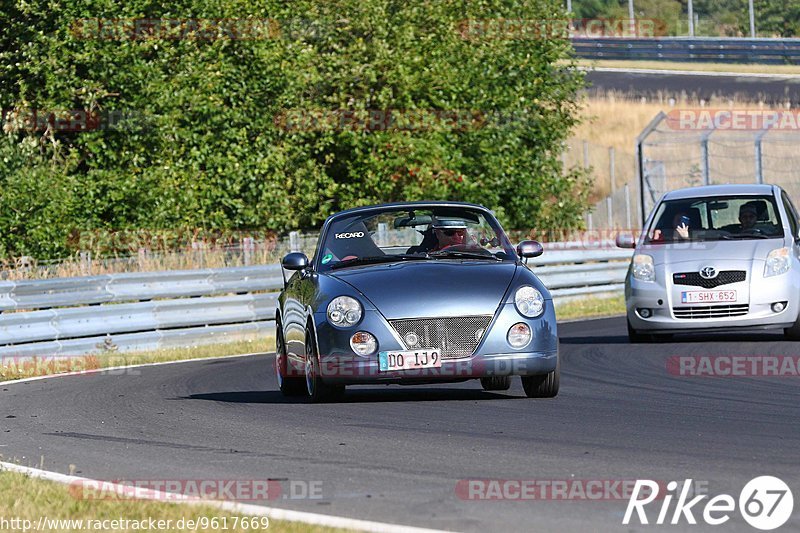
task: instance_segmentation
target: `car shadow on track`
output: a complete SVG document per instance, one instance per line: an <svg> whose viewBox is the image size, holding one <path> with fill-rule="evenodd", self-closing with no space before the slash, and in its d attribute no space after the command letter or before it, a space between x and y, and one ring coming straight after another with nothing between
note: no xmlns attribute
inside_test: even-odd
<svg viewBox="0 0 800 533"><path fill-rule="evenodd" d="M472 401L525 399L524 396L468 389L422 388L416 390L355 388L348 389L344 396L328 403L360 403L438 401ZM302 396L295 398L284 397L279 391L232 391L228 392L215 392L192 394L187 396L175 398L177 400L205 400L228 403L253 404L280 404L307 403L306 398Z"/></svg>

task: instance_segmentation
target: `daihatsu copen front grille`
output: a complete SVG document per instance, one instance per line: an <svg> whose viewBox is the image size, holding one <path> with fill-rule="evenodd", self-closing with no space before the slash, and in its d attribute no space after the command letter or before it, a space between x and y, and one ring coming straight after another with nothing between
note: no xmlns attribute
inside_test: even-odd
<svg viewBox="0 0 800 533"><path fill-rule="evenodd" d="M441 350L443 359L453 359L467 357L474 353L491 320L492 316L466 316L464 317L453 317L391 320L389 322L403 341L407 349L422 348L437 348Z"/></svg>

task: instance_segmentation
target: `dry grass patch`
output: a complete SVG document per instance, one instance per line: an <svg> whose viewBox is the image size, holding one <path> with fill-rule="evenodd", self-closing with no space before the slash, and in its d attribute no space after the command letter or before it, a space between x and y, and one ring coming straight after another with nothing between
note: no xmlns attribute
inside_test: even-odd
<svg viewBox="0 0 800 533"><path fill-rule="evenodd" d="M770 74L789 75L800 74L800 65L772 65L750 64L706 63L651 61L625 60L579 60L577 65L588 68L617 68L634 70L638 69L657 70L676 70L706 72L726 72L750 74Z"/></svg>
<svg viewBox="0 0 800 533"><path fill-rule="evenodd" d="M274 351L275 341L274 336L266 336L257 340L218 344L201 345L189 347L140 352L95 354L65 358L57 357L45 357L24 358L6 357L0 358L0 381L4 381L72 372L94 372L109 368L116 367L204 358L210 358L230 355L256 353L268 353Z"/></svg>
<svg viewBox="0 0 800 533"><path fill-rule="evenodd" d="M135 500L119 500L115 501L78 499L72 496L66 486L53 482L31 478L22 474L0 470L0 520L18 520L19 528L13 527L14 522L9 522L3 530L22 531L23 523L29 525L28 531L32 530L43 517L50 521L49 527L43 527L42 531L86 531L91 529L78 527L77 523L55 524L56 520L83 520L86 527L86 520L103 521L128 520L128 527L115 527L101 528L105 532L154 531L147 527L149 519L170 521L170 527L160 530L174 532L206 532L219 531L256 533L260 531L275 531L285 533L332 533L346 530L322 527L290 522L271 520L261 523L262 517L248 517L225 512L208 505L180 505L172 503ZM210 527L186 527L186 520L193 520ZM241 527L240 522L247 517L247 527ZM146 526L142 529L133 525L133 521ZM254 521L257 527L249 527ZM237 527L232 527L238 519ZM180 527L182 518L184 527Z"/></svg>
<svg viewBox="0 0 800 533"><path fill-rule="evenodd" d="M587 318L623 315L626 311L624 294L607 297L589 297L568 301L561 304L556 304L556 315L558 320L573 320Z"/></svg>

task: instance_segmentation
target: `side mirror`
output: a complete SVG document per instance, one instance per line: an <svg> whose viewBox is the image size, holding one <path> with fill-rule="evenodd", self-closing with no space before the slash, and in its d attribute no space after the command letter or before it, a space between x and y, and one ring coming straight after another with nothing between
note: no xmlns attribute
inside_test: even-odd
<svg viewBox="0 0 800 533"><path fill-rule="evenodd" d="M632 249L636 247L636 243L633 235L629 233L621 233L616 236L616 246L620 248L630 248Z"/></svg>
<svg viewBox="0 0 800 533"><path fill-rule="evenodd" d="M519 242L517 249L517 253L520 257L525 258L530 258L537 257L543 254L544 250L542 244L536 241L530 240Z"/></svg>
<svg viewBox="0 0 800 533"><path fill-rule="evenodd" d="M302 253L298 252L288 253L283 259L282 262L282 267L287 270L297 271L306 269L309 265L309 261L306 255Z"/></svg>

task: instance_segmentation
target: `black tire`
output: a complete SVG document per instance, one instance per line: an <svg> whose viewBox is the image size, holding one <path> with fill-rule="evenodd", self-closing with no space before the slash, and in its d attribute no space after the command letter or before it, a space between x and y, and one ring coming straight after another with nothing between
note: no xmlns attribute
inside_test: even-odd
<svg viewBox="0 0 800 533"><path fill-rule="evenodd" d="M495 376L493 377L489 377L481 378L480 381L484 391L505 391L509 389L511 385L511 376Z"/></svg>
<svg viewBox="0 0 800 533"><path fill-rule="evenodd" d="M276 378L280 391L284 396L289 397L302 396L306 391L306 385L303 377L287 377L287 353L281 325L277 324L276 343L275 366Z"/></svg>
<svg viewBox="0 0 800 533"><path fill-rule="evenodd" d="M325 383L321 375L319 360L315 340L311 331L306 331L306 354L305 377L306 393L309 400L313 403L323 403L343 396L346 388L342 385L333 386Z"/></svg>
<svg viewBox="0 0 800 533"><path fill-rule="evenodd" d="M528 398L551 398L558 395L560 383L560 355L555 369L547 374L535 376L525 376L521 377L523 388Z"/></svg>
<svg viewBox="0 0 800 533"><path fill-rule="evenodd" d="M629 341L631 343L645 343L651 341L651 336L647 334L640 333L634 330L629 320L627 322L627 329Z"/></svg>
<svg viewBox="0 0 800 533"><path fill-rule="evenodd" d="M800 340L800 315L797 320L793 326L788 328L784 328L785 337L790 340Z"/></svg>

